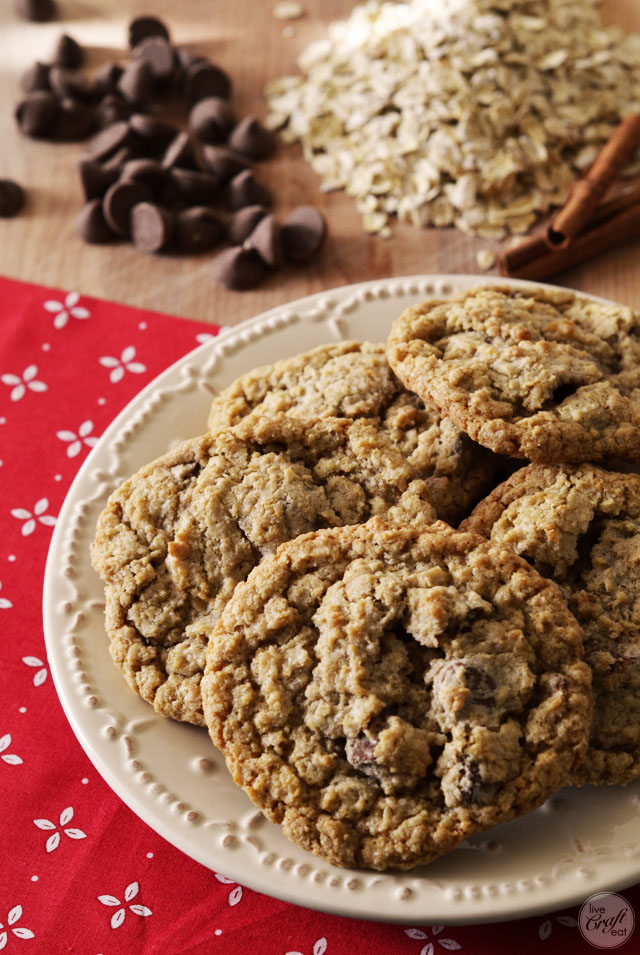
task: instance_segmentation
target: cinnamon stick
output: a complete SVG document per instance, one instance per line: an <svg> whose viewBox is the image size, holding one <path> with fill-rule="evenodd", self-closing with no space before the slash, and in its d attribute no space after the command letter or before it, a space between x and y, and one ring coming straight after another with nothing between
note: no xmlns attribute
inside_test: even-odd
<svg viewBox="0 0 640 955"><path fill-rule="evenodd" d="M631 239L640 237L640 201L619 211L587 229L571 241L567 246L551 250L547 245L543 234L524 244L527 248L525 255L520 247L504 254L498 260L499 273L507 277L527 279L534 281L546 278L596 255L605 249L621 244Z"/></svg>
<svg viewBox="0 0 640 955"><path fill-rule="evenodd" d="M543 231L525 239L516 246L499 255L498 264L502 275L514 277L523 266L550 253L547 238L547 233ZM591 220L590 227L597 225L616 214L640 202L640 179L612 197L601 202L596 208Z"/></svg>
<svg viewBox="0 0 640 955"><path fill-rule="evenodd" d="M552 248L564 248L577 236L590 220L598 202L602 199L610 185L618 176L622 169L632 157L640 144L640 114L633 114L623 120L601 151L585 176L576 183L565 206L554 216L546 232L547 243Z"/></svg>

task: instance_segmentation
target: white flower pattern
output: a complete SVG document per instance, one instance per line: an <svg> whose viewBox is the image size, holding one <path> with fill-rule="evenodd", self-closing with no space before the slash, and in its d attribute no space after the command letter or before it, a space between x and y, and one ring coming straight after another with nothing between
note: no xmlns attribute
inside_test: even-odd
<svg viewBox="0 0 640 955"><path fill-rule="evenodd" d="M12 608L13 605L9 599L0 596L0 609L7 609ZM0 589L2 589L2 584L0 580Z"/></svg>
<svg viewBox="0 0 640 955"><path fill-rule="evenodd" d="M48 498L40 498L34 506L33 513L26 509L22 508L16 508L11 510L11 515L15 518L24 522L21 529L22 536L28 536L33 533L36 528L38 522L47 526L54 526L56 522L56 518L45 513L49 506Z"/></svg>
<svg viewBox="0 0 640 955"><path fill-rule="evenodd" d="M109 379L112 384L118 383L124 376L126 371L136 374L143 374L146 370L146 366L142 363L133 361L136 354L136 350L134 346L127 346L122 352L119 359L112 356L103 356L98 359L100 364L104 367L111 369Z"/></svg>
<svg viewBox="0 0 640 955"><path fill-rule="evenodd" d="M94 447L98 441L97 437L91 435L93 428L93 422L90 420L85 420L80 425L77 434L70 430L61 430L56 432L56 437L64 442L68 442L67 453L68 458L72 458L78 455L82 449L83 442L88 447Z"/></svg>
<svg viewBox="0 0 640 955"><path fill-rule="evenodd" d="M11 373L5 373L0 378L3 383L12 388L10 395L11 401L16 402L22 399L28 390L33 392L40 393L48 390L47 385L43 382L36 379L38 369L36 365L32 364L26 367L21 376Z"/></svg>
<svg viewBox="0 0 640 955"><path fill-rule="evenodd" d="M90 311L84 307L77 304L80 298L79 293L72 291L67 294L63 303L56 300L49 300L44 303L44 307L47 311L55 314L53 325L57 329L62 329L68 322L70 317L81 320L90 318Z"/></svg>
<svg viewBox="0 0 640 955"><path fill-rule="evenodd" d="M4 734L0 739L0 758L6 763L10 765L19 765L24 763L21 757L15 754L5 752L11 744L12 739L10 734Z"/></svg>
<svg viewBox="0 0 640 955"><path fill-rule="evenodd" d="M427 942L420 950L418 955L435 955L436 951L436 945L447 951L457 951L462 949L461 943L452 938L447 937L441 938L437 938L443 930L445 926L431 926L430 930L434 938L434 942L429 940L428 929L409 928L403 931L411 939Z"/></svg>
<svg viewBox="0 0 640 955"><path fill-rule="evenodd" d="M51 821L45 818L41 818L32 821L40 830L51 831L51 835L47 838L46 845L46 853L54 851L60 843L60 832L57 825ZM86 838L86 834L81 829L68 827L67 824L73 819L74 811L72 807L67 807L60 813L59 820L59 825L66 836L73 840L77 840Z"/></svg>
<svg viewBox="0 0 640 955"><path fill-rule="evenodd" d="M152 371L194 349L196 333L214 331L206 326L166 319L166 344L138 329L139 313L61 291L5 288L0 278L4 306L17 302L5 335L0 337L0 434L5 515L3 544L0 548L0 622L13 646L2 692L8 719L0 720L0 772L15 798L4 799L3 857L11 861L5 881L10 890L0 901L0 955L33 955L70 950L104 952L124 935L122 949L135 948L138 929L144 947L160 945L167 928L164 906L154 890L166 867L165 852L151 863L155 846L146 827L133 817L118 819L118 841L108 831L119 803L107 787L98 785L58 706L39 706L53 691L44 646L32 638L40 632L35 607L41 596L41 568L73 467L89 453L109 420L134 390L145 384ZM206 913L201 936L220 925L219 935L239 922L252 894L240 884L223 885L195 865L193 873L186 871L185 885L197 881L216 898L216 910L226 918L213 924ZM72 883L73 865L99 845L99 856L88 858L81 881ZM319 929L303 947L309 955L314 938L326 933ZM225 950L225 937L216 944L216 952ZM170 847L171 864L181 863ZM104 888L118 890L101 899ZM29 804L29 797L40 792L40 799ZM296 944L279 944L279 953ZM99 365L99 356L114 357ZM14 320L20 335L13 337Z"/></svg>
<svg viewBox="0 0 640 955"><path fill-rule="evenodd" d="M242 886L238 885L233 881L218 873L214 873L215 878L221 883L224 884L234 885L236 887L230 891L228 897L228 902L229 906L234 906L238 904L242 898L243 892Z"/></svg>
<svg viewBox="0 0 640 955"><path fill-rule="evenodd" d="M44 663L38 658L34 656L26 656L22 658L22 662L28 666L38 668L33 678L33 685L37 687L43 684L46 680L48 671Z"/></svg>
<svg viewBox="0 0 640 955"><path fill-rule="evenodd" d="M140 904L130 904L126 906L117 898L113 896L105 894L97 897L103 905L110 906L118 906L117 911L111 916L110 923L112 929L117 929L124 922L127 907L135 914L142 917L151 916L153 913L148 907ZM125 903L130 903L137 895L139 891L139 885L136 880L125 887L124 897Z"/></svg>
<svg viewBox="0 0 640 955"><path fill-rule="evenodd" d="M539 925L538 932L539 939L542 941L546 941L551 936L553 929L553 923L552 919L546 919ZM570 916L563 915L555 916L555 920L564 927L571 928L577 928L579 924L578 920Z"/></svg>
<svg viewBox="0 0 640 955"><path fill-rule="evenodd" d="M33 932L29 928L20 927L14 928L15 923L19 921L22 916L23 912L21 905L16 905L8 912L7 919L7 927L15 937L22 939L30 939L35 937ZM1 921L0 923L0 950L4 949L8 940L8 933Z"/></svg>
<svg viewBox="0 0 640 955"><path fill-rule="evenodd" d="M312 955L325 955L328 949L328 943L326 937L321 937L316 940L313 946ZM286 955L303 955L303 953L296 951L286 952Z"/></svg>

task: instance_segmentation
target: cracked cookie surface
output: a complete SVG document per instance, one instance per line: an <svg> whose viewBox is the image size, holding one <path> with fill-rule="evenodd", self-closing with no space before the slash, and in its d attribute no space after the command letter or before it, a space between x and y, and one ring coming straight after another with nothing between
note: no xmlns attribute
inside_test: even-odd
<svg viewBox="0 0 640 955"><path fill-rule="evenodd" d="M614 458L633 460L640 458L640 318L630 308L591 301L560 289L481 286L446 301L429 301L405 311L392 327L387 346L390 365L406 386L438 407L476 441L499 453L543 463L576 463Z"/></svg>
<svg viewBox="0 0 640 955"><path fill-rule="evenodd" d="M433 503L440 518L455 525L463 518L482 495L489 491L500 459L473 441L431 403L406 390L391 370L386 358L385 345L367 342L348 341L323 346L254 370L240 377L214 398L209 412L208 427L211 432L238 423L247 414L258 411L267 414L278 412L299 416L330 416L372 420L415 468L418 476L428 482Z"/></svg>
<svg viewBox="0 0 640 955"><path fill-rule="evenodd" d="M381 440L378 430L367 422L331 418L304 421L282 415L248 417L234 428L189 440L134 475L112 494L98 521L91 552L94 567L105 583L106 622L111 654L130 686L164 715L201 725L203 721L200 688L207 642L214 623L238 581L280 543L314 529L364 521L376 514L390 514L408 522L430 521L435 517L425 482L413 481L413 471L395 448Z"/></svg>
<svg viewBox="0 0 640 955"><path fill-rule="evenodd" d="M585 658L593 673L594 712L589 749L584 763L575 776L575 782L624 784L640 775L640 476L606 471L594 465L554 466L531 465L515 473L476 508L463 526L513 548L543 575L557 582L584 632Z"/></svg>
<svg viewBox="0 0 640 955"><path fill-rule="evenodd" d="M210 642L202 688L206 719L213 742L222 751L234 779L293 842L335 864L379 869L408 868L429 862L469 836L534 808L566 781L586 750L591 705L589 669L582 660L582 632L556 587L507 549L475 535L456 532L440 521L424 529L394 525L375 517L363 525L316 531L285 544L253 570L226 605Z"/></svg>

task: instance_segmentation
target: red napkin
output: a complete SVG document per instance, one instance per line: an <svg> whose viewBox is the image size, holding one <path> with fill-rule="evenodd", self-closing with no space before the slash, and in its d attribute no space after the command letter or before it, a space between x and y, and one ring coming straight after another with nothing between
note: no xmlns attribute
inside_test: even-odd
<svg viewBox="0 0 640 955"><path fill-rule="evenodd" d="M339 955L362 952L371 955L440 955L455 950L480 955L515 951L519 954L594 951L577 929L578 908L508 923L478 926L399 925L357 921L310 911L255 893L196 863L158 836L126 807L99 776L74 737L57 698L47 664L41 622L42 578L53 525L75 472L107 425L140 389L174 361L218 332L216 327L0 278L0 496L2 517L0 551L0 633L3 641L0 674L0 949L19 955L129 955L247 955ZM640 891L636 886L623 894L638 909Z"/></svg>

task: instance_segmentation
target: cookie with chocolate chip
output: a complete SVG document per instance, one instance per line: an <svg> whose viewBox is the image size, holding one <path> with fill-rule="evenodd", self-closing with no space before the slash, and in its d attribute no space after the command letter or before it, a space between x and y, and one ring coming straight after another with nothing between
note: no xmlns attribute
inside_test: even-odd
<svg viewBox="0 0 640 955"><path fill-rule="evenodd" d="M390 366L407 387L435 405L473 439L499 453L542 463L601 461L613 456L625 461L640 459L640 316L627 307L591 301L557 288L480 286L446 301L432 300L406 310L393 325L387 349Z"/></svg>
<svg viewBox="0 0 640 955"><path fill-rule="evenodd" d="M334 864L379 869L410 868L433 860L473 834L535 808L571 776L585 753L591 709L590 670L582 660L582 632L556 585L546 580L510 549L438 522L427 528L393 525L376 517L363 525L319 530L285 544L255 568L226 604L209 645L202 694L210 737L223 754L234 779L291 841Z"/></svg>
<svg viewBox="0 0 640 955"><path fill-rule="evenodd" d="M640 476L606 471L588 464L577 466L529 466L518 471L479 505L463 526L508 546L561 588L568 604L584 630L585 658L593 672L594 715L587 757L574 782L625 784L640 775Z"/></svg>
<svg viewBox="0 0 640 955"><path fill-rule="evenodd" d="M164 715L196 724L203 724L200 690L206 645L216 620L234 588L261 559L281 543L314 529L364 521L375 514L392 514L397 521L416 523L435 519L425 482L414 481L412 468L371 422L331 418L304 421L283 415L247 417L235 427L187 441L138 472L113 493L99 518L91 552L93 565L105 583L107 628L111 655L132 688Z"/></svg>
<svg viewBox="0 0 640 955"><path fill-rule="evenodd" d="M213 399L207 425L213 431L236 423L251 412L271 414L276 411L298 416L328 416L370 420L399 449L415 472L415 477L427 481L438 517L454 525L467 514L480 497L492 488L499 458L474 442L435 408L405 389L388 365L383 344L347 341L323 346L254 370L240 377Z"/></svg>

